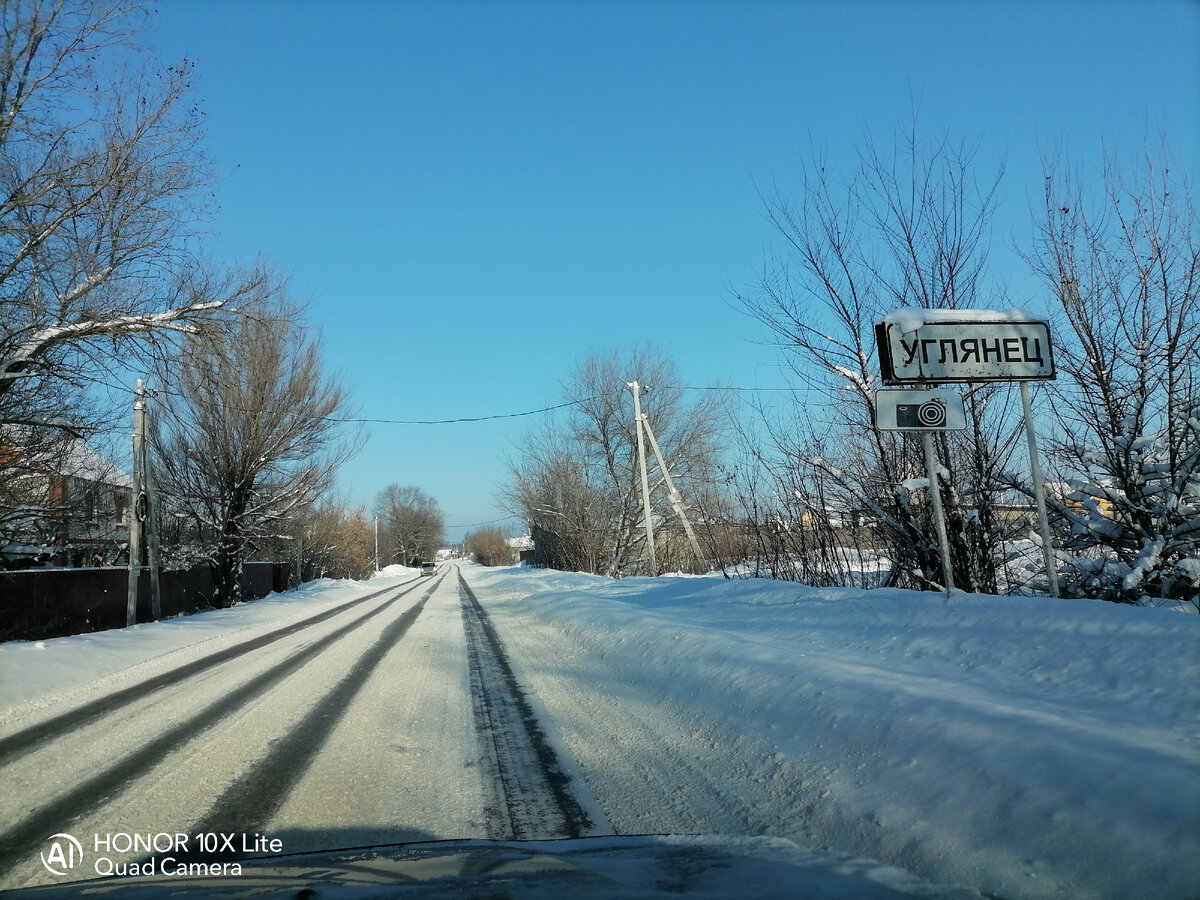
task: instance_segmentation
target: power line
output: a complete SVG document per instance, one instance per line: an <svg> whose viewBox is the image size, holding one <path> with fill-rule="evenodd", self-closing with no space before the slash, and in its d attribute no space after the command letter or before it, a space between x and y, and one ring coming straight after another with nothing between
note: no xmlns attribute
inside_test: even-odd
<svg viewBox="0 0 1200 900"><path fill-rule="evenodd" d="M594 396L525 411L439 419L414 420L377 417L328 417L326 421L350 424L384 424L414 426L426 426L471 423L526 417L581 405L599 398ZM747 393L808 393L819 389L808 386L775 387L665 385L660 388L668 390ZM147 392L152 396L183 398L179 391L161 387L147 387ZM134 393L133 389L117 384L107 383L109 387ZM651 385L646 390L650 392Z"/></svg>
<svg viewBox="0 0 1200 900"><path fill-rule="evenodd" d="M329 421L349 423L415 425L434 425L467 423L530 416L559 409L582 404L593 398L584 399L528 411L521 412L435 420L407 420L376 418L330 418Z"/></svg>
<svg viewBox="0 0 1200 900"><path fill-rule="evenodd" d="M362 418L358 417L330 418L329 421L346 423L412 425L437 425L471 423L529 416L584 404L596 399L596 396L522 412L507 413L433 420L408 420L385 418ZM787 393L810 392L817 389L808 387L706 387L686 386L668 386L663 389L722 392L776 392Z"/></svg>
<svg viewBox="0 0 1200 900"><path fill-rule="evenodd" d="M447 529L474 528L499 523L516 519L525 518L521 515L515 514L483 522L481 522L465 525L446 525L442 527Z"/></svg>
<svg viewBox="0 0 1200 900"><path fill-rule="evenodd" d="M745 387L723 386L685 386L673 387L678 390L702 391L721 392L721 391L763 393L771 392L804 393L822 390L822 389L809 386L791 387ZM647 387L648 391L653 384ZM672 385L667 387L672 390Z"/></svg>

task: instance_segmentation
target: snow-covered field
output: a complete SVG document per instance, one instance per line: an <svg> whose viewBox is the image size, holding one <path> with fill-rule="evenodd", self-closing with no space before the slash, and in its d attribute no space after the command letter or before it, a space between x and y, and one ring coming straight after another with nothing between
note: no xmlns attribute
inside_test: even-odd
<svg viewBox="0 0 1200 900"><path fill-rule="evenodd" d="M618 834L765 834L815 848L877 859L935 881L965 884L998 897L1114 897L1193 898L1200 896L1200 616L1084 601L811 588L782 582L679 577L614 581L576 574L466 566L466 578L486 609L551 736L573 758L574 771ZM94 635L0 645L0 729L18 728L74 699L113 689L253 631L303 617L379 585L325 582L228 610Z"/></svg>

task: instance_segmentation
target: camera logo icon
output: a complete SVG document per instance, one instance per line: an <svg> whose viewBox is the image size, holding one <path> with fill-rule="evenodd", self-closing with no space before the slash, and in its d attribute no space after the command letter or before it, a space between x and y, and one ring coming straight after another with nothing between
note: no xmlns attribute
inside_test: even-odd
<svg viewBox="0 0 1200 900"><path fill-rule="evenodd" d="M947 421L947 410L946 403L940 399L934 398L919 404L896 404L896 418L897 426L901 428L945 428Z"/></svg>

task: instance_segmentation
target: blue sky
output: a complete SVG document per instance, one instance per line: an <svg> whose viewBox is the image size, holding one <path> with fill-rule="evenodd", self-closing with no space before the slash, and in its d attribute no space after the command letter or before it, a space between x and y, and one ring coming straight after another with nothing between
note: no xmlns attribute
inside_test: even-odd
<svg viewBox="0 0 1200 900"><path fill-rule="evenodd" d="M1064 140L1077 160L1094 166L1102 144L1133 150L1148 132L1167 134L1178 164L1194 176L1200 160L1200 2L851 2L632 2L386 2L382 0L163 0L152 41L168 62L185 56L198 64L195 95L208 120L207 150L221 176L210 246L220 260L248 262L260 256L281 266L323 333L327 364L350 385L359 414L371 419L432 420L507 414L553 405L574 362L588 352L655 342L674 356L689 383L775 388L786 383L761 328L734 307L733 289L751 283L776 239L763 217L759 190L795 189L800 161L819 148L832 166L850 167L854 146L868 133L885 142L918 104L921 128L980 142L980 163L1006 162L993 260L996 282L1020 296L1033 288L1003 245L1028 233L1028 204L1041 185L1039 154ZM471 526L508 515L494 497L514 440L536 420L519 418L447 425L371 425L368 445L342 475L348 502L368 505L388 483L416 484L439 501L456 540Z"/></svg>

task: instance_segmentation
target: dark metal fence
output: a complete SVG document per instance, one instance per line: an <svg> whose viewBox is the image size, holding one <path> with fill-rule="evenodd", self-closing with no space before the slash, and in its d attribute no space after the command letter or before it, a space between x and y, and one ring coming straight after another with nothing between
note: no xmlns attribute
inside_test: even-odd
<svg viewBox="0 0 1200 900"><path fill-rule="evenodd" d="M0 572L0 640L23 639L42 639L124 627L126 623L128 572L127 568L65 568ZM211 569L205 565L186 570L162 572L160 578L162 614L165 618L212 608L213 582ZM242 576L243 598L254 599L288 588L289 567L287 563L251 562L244 565ZM137 622L151 621L149 575L144 569L139 580Z"/></svg>

